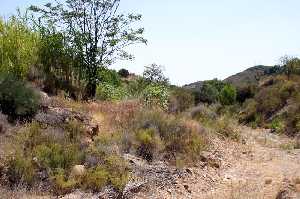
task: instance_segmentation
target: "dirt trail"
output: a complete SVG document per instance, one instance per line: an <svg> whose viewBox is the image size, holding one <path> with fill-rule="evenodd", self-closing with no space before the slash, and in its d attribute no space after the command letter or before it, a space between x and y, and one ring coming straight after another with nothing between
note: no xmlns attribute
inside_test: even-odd
<svg viewBox="0 0 300 199"><path fill-rule="evenodd" d="M150 195L141 195L135 198L169 198L216 199L296 199L300 198L300 150L285 150L282 146L288 146L291 141L287 138L283 138L269 133L265 130L255 130L244 127L242 129L244 139L246 143L242 144L237 144L229 142L220 147L227 147L222 158L222 165L220 169L214 170L210 170L206 168L194 168L190 177L184 180L180 179L175 189L159 190L153 190Z"/></svg>

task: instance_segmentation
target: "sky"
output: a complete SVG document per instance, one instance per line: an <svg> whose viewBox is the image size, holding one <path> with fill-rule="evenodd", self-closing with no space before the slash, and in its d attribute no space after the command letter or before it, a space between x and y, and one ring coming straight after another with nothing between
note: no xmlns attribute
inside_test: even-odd
<svg viewBox="0 0 300 199"><path fill-rule="evenodd" d="M197 81L215 78L222 79L255 65L273 65L279 63L280 57L285 55L296 56L300 55L300 14L299 10L300 0L184 0L121 0L120 12L127 13L133 12L143 14L143 19L139 25L145 28L145 37L148 41L148 45L138 45L127 49L135 55L135 60L130 62L124 61L114 64L114 69L126 68L135 73L141 74L145 66L155 63L164 67L166 75L170 78L171 84L182 85ZM0 15L6 17L15 12L17 7L23 8L32 4L38 5L46 3L50 0L0 0Z"/></svg>

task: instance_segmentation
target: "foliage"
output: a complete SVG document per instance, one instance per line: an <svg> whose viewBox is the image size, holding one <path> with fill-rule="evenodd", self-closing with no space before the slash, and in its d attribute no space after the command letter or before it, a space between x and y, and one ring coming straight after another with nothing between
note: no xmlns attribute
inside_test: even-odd
<svg viewBox="0 0 300 199"><path fill-rule="evenodd" d="M218 98L219 92L214 86L208 83L204 83L202 87L199 96L200 94L200 99L198 99L202 102L209 103L209 104L217 102Z"/></svg>
<svg viewBox="0 0 300 199"><path fill-rule="evenodd" d="M242 87L237 89L237 96L236 98L237 102L242 103L244 103L246 100L254 97L257 91L257 89L255 85L247 85L249 86Z"/></svg>
<svg viewBox="0 0 300 199"><path fill-rule="evenodd" d="M150 66L146 66L144 71L143 73L143 77L146 82L150 83L166 85L169 83L168 77L167 79L163 73L163 67L159 65L155 64L151 64Z"/></svg>
<svg viewBox="0 0 300 199"><path fill-rule="evenodd" d="M83 181L84 185L86 189L90 189L94 191L100 191L109 181L109 174L107 170L104 167L100 166L99 166L94 169L93 168L89 170L88 171Z"/></svg>
<svg viewBox="0 0 300 199"><path fill-rule="evenodd" d="M24 79L28 73L31 66L35 65L37 62L37 58L39 39L38 34L34 33L28 28L24 22L16 17L12 17L8 19L10 20L5 21L0 17L0 73L9 73L14 75L19 78Z"/></svg>
<svg viewBox="0 0 300 199"><path fill-rule="evenodd" d="M161 85L151 84L147 86L143 92L143 98L145 105L149 107L153 107L157 106L165 110L167 110L168 107L169 91L167 87L163 85Z"/></svg>
<svg viewBox="0 0 300 199"><path fill-rule="evenodd" d="M235 122L235 121L226 116L221 116L216 122L215 129L218 131L216 132L226 137L228 137L234 140L239 141L240 139L240 132L238 128L238 126Z"/></svg>
<svg viewBox="0 0 300 199"><path fill-rule="evenodd" d="M125 78L129 77L130 74L128 70L123 68L124 69L120 69L118 72L118 73L121 77Z"/></svg>
<svg viewBox="0 0 300 199"><path fill-rule="evenodd" d="M103 83L104 84L100 84L97 88L96 95L96 99L101 100L113 100L111 101L121 100L125 98L127 94L126 95L126 90L122 87L118 87L111 84Z"/></svg>
<svg viewBox="0 0 300 199"><path fill-rule="evenodd" d="M27 158L23 156L19 153L15 153L17 154L13 157L10 157L10 158L7 163L8 171L7 170L8 179L10 184L19 184L32 185L34 181L35 170L32 163L31 159Z"/></svg>
<svg viewBox="0 0 300 199"><path fill-rule="evenodd" d="M121 141L119 134L114 134L114 136L103 135L96 138L94 143L89 147L82 146L80 139L74 139L73 135L77 135L82 129L77 123L73 122L69 125L63 126L66 131L62 134L52 134L53 129L49 130L35 122L20 130L13 141L14 151L5 162L7 169L6 175L9 181L13 185L18 185L21 183L30 187L43 181L38 174L39 171L46 172L49 182L50 180L54 192L59 195L68 193L77 188L90 189L98 192L103 186L111 185L117 190L122 191L128 181L129 173L127 162L119 155L117 151L109 150L102 150L106 147L112 147ZM75 165L85 165L87 169L86 173L79 178L74 178L70 173ZM90 163L92 158L100 158L94 165Z"/></svg>
<svg viewBox="0 0 300 199"><path fill-rule="evenodd" d="M101 83L109 84L114 86L117 87L121 86L121 81L120 76L115 70L111 70L104 68L102 69L101 69L99 73L99 77L101 77Z"/></svg>
<svg viewBox="0 0 300 199"><path fill-rule="evenodd" d="M73 165L79 164L82 162L83 156L79 149L80 148L75 145L69 145L65 146L65 145L50 143L52 144L48 144L40 145L34 148L33 152L35 156L43 167L45 168L56 169L60 168L63 169L68 169Z"/></svg>
<svg viewBox="0 0 300 199"><path fill-rule="evenodd" d="M62 169L58 169L55 171L55 175L52 178L52 179L54 182L54 190L56 194L60 195L69 193L78 186L78 182L74 179L70 179L66 178L66 175L64 170Z"/></svg>
<svg viewBox="0 0 300 199"><path fill-rule="evenodd" d="M63 34L67 49L71 49L71 55L79 60L82 77L87 81L86 92L85 97L88 98L94 97L96 92L96 85L98 81L101 81L101 77L98 76L99 69L106 67L114 62L118 59L131 59L134 57L125 51L125 47L138 43L146 43L146 40L142 37L144 30L143 28L136 28L132 25L136 22L141 20L141 15L130 14L126 15L117 13L119 7L120 1L110 0L107 1L99 0L86 1L82 0L70 0L63 3L57 2L53 6L50 2L41 8L32 5L29 9L35 13L40 22L39 25L46 25L47 28L51 28ZM64 27L60 25L64 23Z"/></svg>
<svg viewBox="0 0 300 199"><path fill-rule="evenodd" d="M141 113L137 114L133 125L132 126L133 130L131 130L135 132L135 138L138 144L138 147L142 146L141 150L137 150L137 154L149 160L159 151L166 154L166 156L175 161L180 158L184 157L184 162L195 161L201 151L205 149L206 145L206 140L203 134L202 130L197 123L190 122L185 120L181 118L177 118L171 115L166 114L160 110L148 110L150 109L139 112Z"/></svg>
<svg viewBox="0 0 300 199"><path fill-rule="evenodd" d="M26 120L32 118L38 110L39 106L39 101L40 97L33 89L28 87L25 82L17 79L11 75L2 75L0 78L0 108L3 113L9 116L11 120L17 120L15 119Z"/></svg>
<svg viewBox="0 0 300 199"><path fill-rule="evenodd" d="M192 92L182 88L177 88L177 87L172 89L170 94L169 101L169 111L175 113L182 112L194 106L195 105L195 101L194 96Z"/></svg>
<svg viewBox="0 0 300 199"><path fill-rule="evenodd" d="M135 137L137 152L137 154L148 161L152 161L154 157L157 153L161 149L162 145L160 138L155 131L155 129L146 129L144 130L140 130L136 133Z"/></svg>
<svg viewBox="0 0 300 199"><path fill-rule="evenodd" d="M235 103L236 99L236 90L233 86L229 85L225 85L220 92L219 97L220 103L223 105L231 105Z"/></svg>

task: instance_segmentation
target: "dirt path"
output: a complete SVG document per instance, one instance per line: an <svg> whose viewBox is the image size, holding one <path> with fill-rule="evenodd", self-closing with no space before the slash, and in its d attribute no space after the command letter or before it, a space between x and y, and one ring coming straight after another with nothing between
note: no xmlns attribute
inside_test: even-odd
<svg viewBox="0 0 300 199"><path fill-rule="evenodd" d="M246 144L223 143L222 147L226 148L222 161L222 165L220 169L197 168L191 169L192 173L190 177L185 179L179 179L176 189L158 190L152 190L150 194L137 196L136 198L169 198L216 199L295 199L300 198L300 150L284 150L292 142L287 138L283 138L269 133L265 130L255 130L243 127L242 130Z"/></svg>

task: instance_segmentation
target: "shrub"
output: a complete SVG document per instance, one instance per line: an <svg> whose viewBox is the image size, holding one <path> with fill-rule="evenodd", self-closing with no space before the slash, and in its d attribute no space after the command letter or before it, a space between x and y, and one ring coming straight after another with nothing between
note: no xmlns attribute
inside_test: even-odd
<svg viewBox="0 0 300 199"><path fill-rule="evenodd" d="M103 83L98 86L96 92L96 99L101 100L111 100L115 101L124 99L126 96L126 92L124 88L115 86L111 84Z"/></svg>
<svg viewBox="0 0 300 199"><path fill-rule="evenodd" d="M122 157L115 155L109 155L105 160L105 166L107 170L109 173L109 180L112 186L119 191L121 191L122 192L129 179L129 169L128 164Z"/></svg>
<svg viewBox="0 0 300 199"><path fill-rule="evenodd" d="M94 191L99 191L105 186L109 184L110 184L116 189L120 191L122 191L127 183L129 178L129 173L127 164L124 160L124 159L118 156L112 155L108 156L105 160L105 164L94 168L89 169L84 179L83 180L83 185L86 189L90 189Z"/></svg>
<svg viewBox="0 0 300 199"><path fill-rule="evenodd" d="M191 125L183 119L174 117L174 116L166 114L164 112L157 110L144 110L136 116L135 122L133 126L133 131L137 132L136 138L139 142L137 143L142 144L137 146L142 146L144 157L145 158L149 159L155 152L160 151L161 153L165 153L166 157L171 158L170 160L183 156L185 157L185 160L191 160L191 157L197 157L200 151L204 149L206 145L205 140L206 140L203 134L203 129L200 128L198 124ZM197 158L193 159L196 160Z"/></svg>
<svg viewBox="0 0 300 199"><path fill-rule="evenodd" d="M181 88L177 88L173 89L170 95L169 104L169 111L175 113L182 112L194 106L195 104L195 100L193 95L192 92L189 91Z"/></svg>
<svg viewBox="0 0 300 199"><path fill-rule="evenodd" d="M137 151L137 154L148 161L152 161L154 157L157 153L161 149L162 145L160 138L155 131L155 129L146 129L144 130L139 130L136 134L135 138Z"/></svg>
<svg viewBox="0 0 300 199"><path fill-rule="evenodd" d="M256 86L252 85L248 85L250 86L246 86L242 88L238 88L237 91L237 101L240 103L244 103L246 100L254 97L256 92L257 92L257 90Z"/></svg>
<svg viewBox="0 0 300 199"><path fill-rule="evenodd" d="M280 119L276 118L277 119L273 119L270 126L273 131L277 133L282 133L284 130L284 125L282 121Z"/></svg>
<svg viewBox="0 0 300 199"><path fill-rule="evenodd" d="M118 72L118 73L121 77L126 78L130 75L129 71L125 69L120 69Z"/></svg>
<svg viewBox="0 0 300 199"><path fill-rule="evenodd" d="M143 92L143 98L144 102L147 107L159 107L165 110L167 110L168 107L169 91L167 87L163 85L155 84L149 84L145 89Z"/></svg>
<svg viewBox="0 0 300 199"><path fill-rule="evenodd" d="M17 79L11 75L4 75L0 77L0 108L3 113L8 115L10 120L14 120L18 119L23 120L27 120L33 117L38 110L39 106L39 101L40 97L34 90L26 86L25 83Z"/></svg>
<svg viewBox="0 0 300 199"><path fill-rule="evenodd" d="M215 87L212 85L208 83L204 83L201 89L199 96L200 97L200 101L205 103L209 103L209 104L217 102L218 98L219 92L216 87Z"/></svg>
<svg viewBox="0 0 300 199"><path fill-rule="evenodd" d="M61 195L69 193L78 186L79 183L75 180L74 179L70 179L66 178L65 171L62 169L58 169L55 171L56 173L52 178L54 185L54 190L57 195Z"/></svg>
<svg viewBox="0 0 300 199"><path fill-rule="evenodd" d="M121 86L121 80L119 75L115 70L105 69L107 68L102 68L99 73L99 75L101 78L101 83L103 84L107 84L111 85L115 87L117 87Z"/></svg>
<svg viewBox="0 0 300 199"><path fill-rule="evenodd" d="M48 146L46 145L41 145L37 146L34 150L34 153L41 165L45 168L57 169L58 168L68 169L69 168L73 165L79 164L81 163L83 159L82 154L79 149L75 145L71 145L63 146L59 144L49 144Z"/></svg>
<svg viewBox="0 0 300 199"><path fill-rule="evenodd" d="M30 158L27 158L22 155L22 153L17 152L14 157L10 157L10 158L6 164L7 164L8 171L7 172L8 179L11 184L16 184L14 185L20 184L31 185L34 183L35 171L34 167Z"/></svg>
<svg viewBox="0 0 300 199"><path fill-rule="evenodd" d="M219 97L220 103L223 105L231 105L235 103L237 94L236 95L236 90L233 86L229 85L225 85L223 89L221 91Z"/></svg>
<svg viewBox="0 0 300 199"><path fill-rule="evenodd" d="M202 123L206 123L216 119L217 118L217 114L216 111L210 110L212 109L208 106L202 104L198 105L198 106L191 109L190 114L192 118L201 122Z"/></svg>
<svg viewBox="0 0 300 199"><path fill-rule="evenodd" d="M238 125L231 119L225 116L221 116L216 122L215 129L218 131L216 132L224 136L232 139L238 141L240 140L240 132L238 128Z"/></svg>
<svg viewBox="0 0 300 199"><path fill-rule="evenodd" d="M94 169L89 169L83 181L83 185L86 189L90 189L94 191L100 191L103 187L107 185L109 181L109 174L107 170L103 167L102 166L98 166Z"/></svg>

